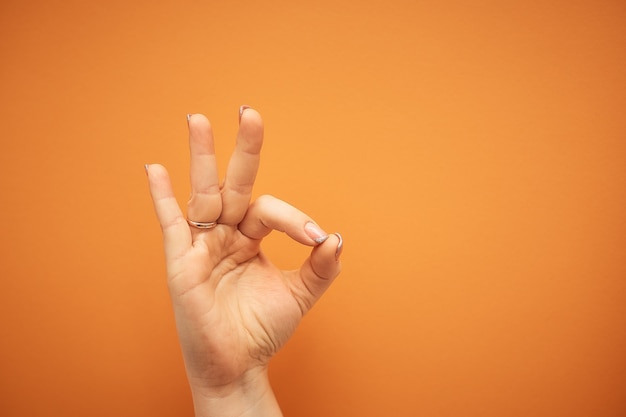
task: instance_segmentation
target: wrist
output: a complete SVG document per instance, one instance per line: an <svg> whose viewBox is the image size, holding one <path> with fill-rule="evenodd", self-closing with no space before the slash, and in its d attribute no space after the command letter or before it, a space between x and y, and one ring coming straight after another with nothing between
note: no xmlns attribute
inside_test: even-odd
<svg viewBox="0 0 626 417"><path fill-rule="evenodd" d="M266 368L261 369L257 368L249 371L237 380L225 385L209 387L204 385L199 381L190 381L195 413L195 417L282 417L281 411L271 388Z"/></svg>

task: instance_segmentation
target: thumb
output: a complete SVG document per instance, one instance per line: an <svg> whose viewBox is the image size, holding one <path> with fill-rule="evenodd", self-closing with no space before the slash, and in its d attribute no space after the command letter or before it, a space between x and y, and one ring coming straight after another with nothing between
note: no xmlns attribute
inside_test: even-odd
<svg viewBox="0 0 626 417"><path fill-rule="evenodd" d="M310 256L305 261L297 273L293 278L292 284L296 287L297 291L305 306L310 309L317 300L321 297L341 271L341 263L339 258L343 249L343 237L338 233L330 235L326 241L319 245L313 248Z"/></svg>

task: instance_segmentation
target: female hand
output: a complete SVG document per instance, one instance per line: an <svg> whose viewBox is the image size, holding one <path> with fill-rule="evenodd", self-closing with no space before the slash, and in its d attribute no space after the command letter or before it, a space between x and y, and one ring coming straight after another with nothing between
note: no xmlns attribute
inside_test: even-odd
<svg viewBox="0 0 626 417"><path fill-rule="evenodd" d="M204 116L197 114L188 117L191 160L190 175L192 192L187 209L189 223L177 205L166 169L156 164L146 166L154 207L163 232L168 283L187 374L192 391L197 416L245 415L276 416L281 414L267 380L268 361L290 337L304 314L310 309L340 272L339 254L342 248L342 240L339 234L328 235L308 216L292 206L271 196L263 196L250 204L251 194L258 167L263 137L263 122L258 112L245 106L240 109L240 122L236 146L228 166L225 181L219 185L211 126ZM313 247L311 254L297 271L280 271L264 256L260 248L261 239L273 230L283 231L299 243Z"/></svg>

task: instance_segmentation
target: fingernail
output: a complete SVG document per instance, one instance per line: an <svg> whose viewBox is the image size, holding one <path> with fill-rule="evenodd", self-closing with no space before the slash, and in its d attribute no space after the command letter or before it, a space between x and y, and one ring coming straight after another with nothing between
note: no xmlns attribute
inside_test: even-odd
<svg viewBox="0 0 626 417"><path fill-rule="evenodd" d="M339 259L343 249L343 240L341 234L337 233L334 233L339 239L335 255L336 259Z"/></svg>
<svg viewBox="0 0 626 417"><path fill-rule="evenodd" d="M187 114L186 117L188 123L189 123L191 116L191 114Z"/></svg>
<svg viewBox="0 0 626 417"><path fill-rule="evenodd" d="M250 106L245 105L241 105L239 109L239 123L241 123L241 120L243 113L245 110L250 108Z"/></svg>
<svg viewBox="0 0 626 417"><path fill-rule="evenodd" d="M147 176L148 172L149 164L145 164L144 167L144 168Z"/></svg>
<svg viewBox="0 0 626 417"><path fill-rule="evenodd" d="M329 237L327 233L322 230L319 226L312 222L307 222L304 227L305 232L316 244L320 244L324 242Z"/></svg>

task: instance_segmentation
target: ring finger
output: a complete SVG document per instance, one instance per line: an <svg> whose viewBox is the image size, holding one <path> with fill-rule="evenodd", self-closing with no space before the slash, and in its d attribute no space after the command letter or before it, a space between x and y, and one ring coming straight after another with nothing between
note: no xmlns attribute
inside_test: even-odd
<svg viewBox="0 0 626 417"><path fill-rule="evenodd" d="M212 129L209 121L203 114L188 115L190 156L190 172L191 194L187 210L188 219L197 222L214 222L221 215L222 205L216 161Z"/></svg>

